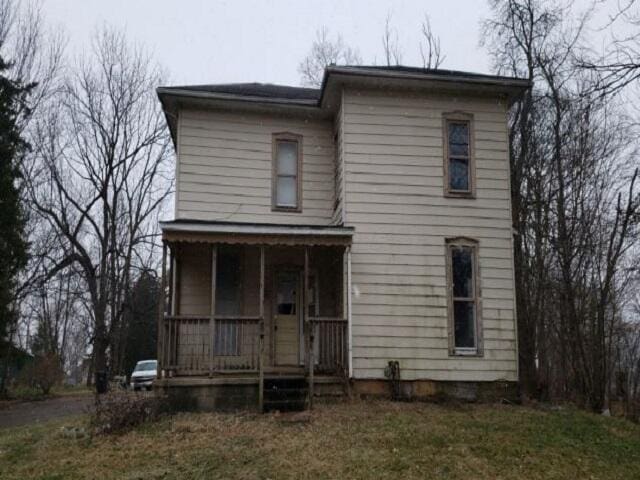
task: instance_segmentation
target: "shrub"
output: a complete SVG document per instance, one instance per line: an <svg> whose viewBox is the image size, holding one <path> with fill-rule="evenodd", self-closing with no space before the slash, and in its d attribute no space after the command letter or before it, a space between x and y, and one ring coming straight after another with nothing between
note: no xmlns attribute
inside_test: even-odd
<svg viewBox="0 0 640 480"><path fill-rule="evenodd" d="M165 410L163 401L155 396L122 391L113 391L106 394L96 395L96 400L90 415L90 424L94 434L120 434L146 422L157 420Z"/></svg>
<svg viewBox="0 0 640 480"><path fill-rule="evenodd" d="M63 378L63 373L59 357L54 354L47 354L37 357L24 367L19 376L18 383L24 386L39 389L43 395L48 395L52 387L60 383Z"/></svg>

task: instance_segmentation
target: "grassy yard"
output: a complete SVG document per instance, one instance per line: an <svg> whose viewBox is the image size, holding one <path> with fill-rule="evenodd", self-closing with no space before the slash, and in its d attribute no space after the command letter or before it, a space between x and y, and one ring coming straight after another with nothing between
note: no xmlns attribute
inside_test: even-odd
<svg viewBox="0 0 640 480"><path fill-rule="evenodd" d="M347 404L317 406L308 423L291 423L287 415L182 414L143 427L124 435L78 440L62 438L59 432L61 425L80 425L87 419L79 418L32 427L0 430L0 478L4 479L196 479L205 478L254 479L332 479L392 478L479 479L640 479L640 427L621 419L597 416L571 409L544 411L520 407L489 405L445 406L419 403L355 402Z"/></svg>
<svg viewBox="0 0 640 480"><path fill-rule="evenodd" d="M0 408L13 402L20 401L31 401L40 400L48 398L72 395L85 395L92 394L94 390L84 385L72 386L63 386L54 386L48 395L44 395L41 390L34 387L19 386L11 388L8 392L7 398L0 398Z"/></svg>

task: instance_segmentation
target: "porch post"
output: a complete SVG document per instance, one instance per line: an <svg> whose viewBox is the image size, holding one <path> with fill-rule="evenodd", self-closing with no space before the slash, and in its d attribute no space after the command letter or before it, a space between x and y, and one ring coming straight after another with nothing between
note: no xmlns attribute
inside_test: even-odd
<svg viewBox="0 0 640 480"><path fill-rule="evenodd" d="M174 266L175 258L175 253L173 248L169 245L169 260L168 283L169 290L168 295L168 302L167 311L169 315L174 315L175 290L174 285L174 278L175 270Z"/></svg>
<svg viewBox="0 0 640 480"><path fill-rule="evenodd" d="M260 272L259 295L259 357L258 361L259 375L259 412L263 412L264 394L264 313L264 297L265 275L265 248L262 244L260 247Z"/></svg>
<svg viewBox="0 0 640 480"><path fill-rule="evenodd" d="M311 409L313 405L314 387L314 367L313 344L313 334L312 329L313 327L309 319L308 313L309 301L309 247L305 245L304 256L304 268L303 291L303 324L306 331L305 339L307 364L309 369L309 408Z"/></svg>
<svg viewBox="0 0 640 480"><path fill-rule="evenodd" d="M167 247L166 241L163 241L161 273L161 283L158 310L157 335L157 354L159 366L157 370L157 378L162 378L162 370L164 362L164 357L163 353L164 347L164 323L166 292L165 293L166 271Z"/></svg>
<svg viewBox="0 0 640 480"><path fill-rule="evenodd" d="M211 293L210 310L209 333L209 376L213 376L214 362L214 349L215 343L214 339L215 335L215 320L216 298L216 283L217 261L217 245L213 244L211 250Z"/></svg>

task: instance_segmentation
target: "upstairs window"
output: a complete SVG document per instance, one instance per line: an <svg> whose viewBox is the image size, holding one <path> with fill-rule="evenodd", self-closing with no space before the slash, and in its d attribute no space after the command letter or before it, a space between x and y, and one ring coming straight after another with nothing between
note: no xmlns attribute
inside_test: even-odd
<svg viewBox="0 0 640 480"><path fill-rule="evenodd" d="M477 243L471 240L463 239L455 239L447 241L447 261L448 273L447 277L449 318L450 353L459 355L480 353L480 342L479 301L477 249Z"/></svg>
<svg viewBox="0 0 640 480"><path fill-rule="evenodd" d="M273 165L272 206L274 210L293 211L302 211L301 202L302 186L301 182L302 152L302 136L285 133L283 134L275 134L273 137Z"/></svg>
<svg viewBox="0 0 640 480"><path fill-rule="evenodd" d="M473 117L465 113L444 114L444 134L445 196L473 197L475 192L474 164L473 151Z"/></svg>

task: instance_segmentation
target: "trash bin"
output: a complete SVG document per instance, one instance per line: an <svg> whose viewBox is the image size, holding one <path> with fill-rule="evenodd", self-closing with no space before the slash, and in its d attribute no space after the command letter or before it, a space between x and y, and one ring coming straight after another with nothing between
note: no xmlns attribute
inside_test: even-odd
<svg viewBox="0 0 640 480"><path fill-rule="evenodd" d="M99 372L96 372L96 391L98 394L102 394L107 393L108 387L108 379L107 372L103 371Z"/></svg>

